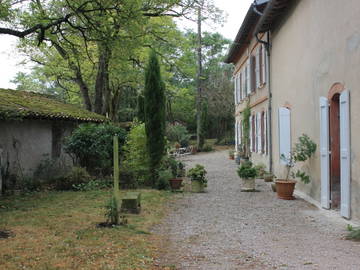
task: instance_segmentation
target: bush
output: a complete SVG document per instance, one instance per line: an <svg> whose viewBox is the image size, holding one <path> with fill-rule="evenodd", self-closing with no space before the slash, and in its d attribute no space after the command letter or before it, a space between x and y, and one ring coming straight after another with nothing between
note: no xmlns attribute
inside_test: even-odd
<svg viewBox="0 0 360 270"><path fill-rule="evenodd" d="M147 154L146 145L146 141L145 124L141 123L134 123L127 137L124 147L124 159L122 168L120 169L120 173L126 173L133 177L133 183L135 186L140 185L151 185L150 181L149 166L149 158Z"/></svg>
<svg viewBox="0 0 360 270"><path fill-rule="evenodd" d="M77 186L84 183L88 183L91 179L90 175L89 174L86 170L86 169L79 167L73 167L69 173L66 176L57 178L55 180L55 189L60 190L70 190L75 189L76 191L76 186Z"/></svg>
<svg viewBox="0 0 360 270"><path fill-rule="evenodd" d="M166 135L168 140L172 142L178 142L181 146L182 147L187 147L191 136L185 126L184 126L180 124L168 124L166 130Z"/></svg>
<svg viewBox="0 0 360 270"><path fill-rule="evenodd" d="M210 152L214 150L212 146L213 145L207 144L206 144L202 147L201 151L204 152Z"/></svg>
<svg viewBox="0 0 360 270"><path fill-rule="evenodd" d="M124 143L126 135L126 131L119 127L109 124L82 124L74 131L72 135L66 138L65 143L65 151L70 154L80 167L84 167L93 174L98 174L107 175L111 174L113 165L113 136L118 134L120 145Z"/></svg>
<svg viewBox="0 0 360 270"><path fill-rule="evenodd" d="M72 188L77 191L86 191L99 190L108 188L112 187L113 183L114 182L110 179L98 179L94 180L90 180L88 183L73 184Z"/></svg>
<svg viewBox="0 0 360 270"><path fill-rule="evenodd" d="M158 177L156 183L156 188L160 190L166 190L170 189L169 179L173 178L173 175L171 170L169 169L165 169L167 170L160 170L158 173Z"/></svg>
<svg viewBox="0 0 360 270"><path fill-rule="evenodd" d="M205 166L199 165L201 164L196 164L196 166L188 171L188 177L192 178L191 179L191 181L198 181L204 184L207 184L207 180L205 176L207 173L207 172L204 167Z"/></svg>
<svg viewBox="0 0 360 270"><path fill-rule="evenodd" d="M241 164L242 165L238 168L237 172L240 178L247 179L251 179L256 177L257 175L257 170L253 165L251 161L246 161Z"/></svg>

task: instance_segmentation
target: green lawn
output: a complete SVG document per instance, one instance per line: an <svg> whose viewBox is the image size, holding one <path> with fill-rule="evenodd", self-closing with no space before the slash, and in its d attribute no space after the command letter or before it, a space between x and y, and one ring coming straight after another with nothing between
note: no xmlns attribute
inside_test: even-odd
<svg viewBox="0 0 360 270"><path fill-rule="evenodd" d="M153 259L157 251L157 238L148 232L149 228L161 220L165 211L165 203L171 199L171 193L152 190L142 190L142 211L140 215L128 215L129 225L115 228L96 228L97 224L105 221L103 206L110 196L110 191L68 192L41 192L27 195L0 198L0 230L11 230L16 236L5 239L0 239L0 268L9 270L16 269L108 269L152 269Z"/></svg>

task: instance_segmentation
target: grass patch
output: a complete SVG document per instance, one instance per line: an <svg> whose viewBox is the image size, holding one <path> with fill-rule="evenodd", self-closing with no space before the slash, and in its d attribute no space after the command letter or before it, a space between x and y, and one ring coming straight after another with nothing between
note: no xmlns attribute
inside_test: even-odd
<svg viewBox="0 0 360 270"><path fill-rule="evenodd" d="M105 210L103 206L110 196L110 191L101 191L73 192L43 192L35 193L24 196L15 196L0 198L0 231L9 230L13 233L12 237L0 239L0 268L9 270L18 269L97 269L151 269L153 265L153 259L157 249L154 236L149 233L150 228L161 220L164 214L164 205L171 197L171 192L162 192L154 190L141 190L142 196L142 211L140 215L128 215L129 225L111 228L96 228L97 224L105 221Z"/></svg>

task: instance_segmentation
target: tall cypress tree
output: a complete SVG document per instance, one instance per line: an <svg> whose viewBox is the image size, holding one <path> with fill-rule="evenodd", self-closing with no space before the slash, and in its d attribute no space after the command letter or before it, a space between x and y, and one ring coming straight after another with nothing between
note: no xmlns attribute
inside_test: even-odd
<svg viewBox="0 0 360 270"><path fill-rule="evenodd" d="M156 175L156 171L164 154L165 146L165 86L161 78L159 61L154 51L151 50L148 64L145 73L144 107L145 117L145 127L147 138L147 150L150 161L150 169L152 185L155 185Z"/></svg>

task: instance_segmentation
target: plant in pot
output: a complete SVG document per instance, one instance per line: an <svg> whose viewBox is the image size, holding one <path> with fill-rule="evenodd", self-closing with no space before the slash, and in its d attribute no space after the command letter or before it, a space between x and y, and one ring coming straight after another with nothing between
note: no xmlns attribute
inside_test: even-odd
<svg viewBox="0 0 360 270"><path fill-rule="evenodd" d="M192 192L201 193L199 192L204 192L207 185L207 180L205 176L207 173L203 165L198 164L197 163L195 167L190 169L187 174L188 176L191 180L191 186Z"/></svg>
<svg viewBox="0 0 360 270"><path fill-rule="evenodd" d="M254 166L254 167L257 171L257 176L259 179L263 179L264 177L266 166L265 164L261 163L259 164Z"/></svg>
<svg viewBox="0 0 360 270"><path fill-rule="evenodd" d="M236 151L232 150L229 150L229 159L234 160L234 152Z"/></svg>
<svg viewBox="0 0 360 270"><path fill-rule="evenodd" d="M257 170L253 165L251 161L244 161L240 166L237 171L238 175L242 180L242 187L241 191L246 192L250 192L255 191L255 179L257 175Z"/></svg>
<svg viewBox="0 0 360 270"><path fill-rule="evenodd" d="M296 181L295 179L298 178L304 183L306 184L310 182L310 176L304 172L298 169L296 171L293 171L294 166L298 163L307 161L316 151L317 145L310 139L308 135L304 134L298 138L298 141L293 148L289 153L287 157L282 153L281 158L286 164L286 179L278 179L275 181L276 185L276 191L279 198L287 200L291 200L294 199L293 194L295 187ZM290 175L293 178L289 179Z"/></svg>
<svg viewBox="0 0 360 270"><path fill-rule="evenodd" d="M267 171L266 170L263 174L263 178L265 182L273 182L274 177L275 178L274 174L271 173Z"/></svg>
<svg viewBox="0 0 360 270"><path fill-rule="evenodd" d="M172 176L169 180L168 179L171 189L171 190L175 191L176 190L180 190L181 186L182 186L183 178L185 175L185 166L183 162L177 161L173 158L168 158L166 166L171 170Z"/></svg>

